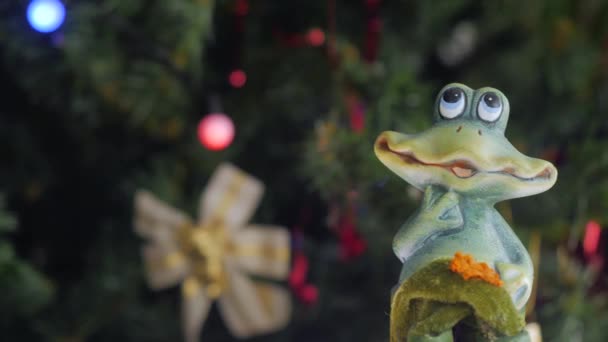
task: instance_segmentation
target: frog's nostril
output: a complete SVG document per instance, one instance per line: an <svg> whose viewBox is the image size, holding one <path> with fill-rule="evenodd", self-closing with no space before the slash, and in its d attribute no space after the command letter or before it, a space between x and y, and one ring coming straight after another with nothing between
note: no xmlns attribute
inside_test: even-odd
<svg viewBox="0 0 608 342"><path fill-rule="evenodd" d="M479 134L477 135L482 136L482 132L479 128L478 133Z"/></svg>
<svg viewBox="0 0 608 342"><path fill-rule="evenodd" d="M461 131L462 127L463 126L459 126L456 131L457 133Z"/></svg>

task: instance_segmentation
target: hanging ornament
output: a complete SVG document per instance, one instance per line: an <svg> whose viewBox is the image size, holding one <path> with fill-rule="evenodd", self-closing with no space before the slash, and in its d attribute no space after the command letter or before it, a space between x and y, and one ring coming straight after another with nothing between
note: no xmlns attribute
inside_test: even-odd
<svg viewBox="0 0 608 342"><path fill-rule="evenodd" d="M316 27L311 29L304 33L285 33L276 28L273 32L273 34L278 41L283 45L289 47L305 47L309 46L318 47L322 46L326 40L326 36L325 32L321 29Z"/></svg>
<svg viewBox="0 0 608 342"><path fill-rule="evenodd" d="M302 244L303 239L301 229L295 228L293 235L293 255L294 253L291 271L288 280L289 285L297 298L303 303L307 305L314 305L318 300L318 288L307 280L309 268L309 262L307 257L303 251Z"/></svg>
<svg viewBox="0 0 608 342"><path fill-rule="evenodd" d="M246 19L249 12L249 0L237 0L234 5L233 31L232 35L229 61L230 65L234 68L229 75L228 79L231 86L235 88L240 88L245 85L247 78L244 71L237 67L242 65L242 61L244 57L244 52L243 45L245 37Z"/></svg>
<svg viewBox="0 0 608 342"><path fill-rule="evenodd" d="M350 261L356 258L365 252L367 245L366 241L361 236L356 229L355 221L356 222L355 215L351 207L339 219L337 230L340 243L340 259L343 261Z"/></svg>
<svg viewBox="0 0 608 342"><path fill-rule="evenodd" d="M240 88L244 86L247 80L247 78L246 74L243 70L237 69L232 71L229 75L229 82L232 87L236 88Z"/></svg>
<svg viewBox="0 0 608 342"><path fill-rule="evenodd" d="M282 281L287 278L289 266L289 236L286 230L276 226L251 225L247 224L259 202L263 192L262 183L229 164L222 164L212 176L207 187L201 196L198 221L194 222L185 214L167 205L147 191L137 191L135 198L135 231L147 240L143 255L149 286L154 289L162 289L182 283L182 315L185 340L189 342L198 341L200 332L213 301L217 300L219 311L231 333L240 338L272 332L285 326L289 320L291 309L290 294L279 286L248 278L248 274Z"/></svg>
<svg viewBox="0 0 608 342"><path fill-rule="evenodd" d="M297 298L303 303L307 305L314 305L318 300L318 288L307 281L307 276L309 268L309 262L307 256L301 251L295 253L291 272L289 278L289 284Z"/></svg>
<svg viewBox="0 0 608 342"><path fill-rule="evenodd" d="M330 208L328 218L328 225L333 232L338 236L339 242L339 258L343 261L347 262L352 260L363 254L367 248L367 243L360 235L356 228L356 220L355 205L357 194L355 191L350 191L347 196L348 198L347 208L344 210L339 206L334 204Z"/></svg>
<svg viewBox="0 0 608 342"><path fill-rule="evenodd" d="M596 258L601 257L597 254L600 241L601 233L601 226L597 221L591 220L587 222L585 228L585 232L583 240L583 249L584 255L587 260L591 261Z"/></svg>
<svg viewBox="0 0 608 342"><path fill-rule="evenodd" d="M48 33L55 31L63 24L65 17L65 8L62 2L58 0L32 0L27 7L27 19L31 27L35 29L37 32Z"/></svg>
<svg viewBox="0 0 608 342"><path fill-rule="evenodd" d="M367 15L367 24L365 36L365 50L364 55L366 62L373 63L377 58L379 46L380 35L382 27L382 23L379 14L379 9L381 0L365 0Z"/></svg>
<svg viewBox="0 0 608 342"><path fill-rule="evenodd" d="M345 100L347 108L349 115L350 126L352 130L356 133L360 133L364 130L365 126L365 107L359 96L353 91L349 91L345 96Z"/></svg>
<svg viewBox="0 0 608 342"><path fill-rule="evenodd" d="M306 39L309 44L316 47L323 45L325 41L325 33L319 28L311 28L306 35Z"/></svg>
<svg viewBox="0 0 608 342"><path fill-rule="evenodd" d="M201 144L206 148L213 151L223 150L229 146L233 140L235 132L234 124L228 116L222 113L213 113L204 117L198 124L198 138Z"/></svg>

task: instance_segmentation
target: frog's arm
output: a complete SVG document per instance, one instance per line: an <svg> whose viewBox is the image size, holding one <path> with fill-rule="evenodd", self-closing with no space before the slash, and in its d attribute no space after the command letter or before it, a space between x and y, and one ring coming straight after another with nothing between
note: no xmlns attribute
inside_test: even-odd
<svg viewBox="0 0 608 342"><path fill-rule="evenodd" d="M527 251L519 239L508 224L498 213L496 213L498 225L497 232L509 257L509 262L496 262L496 269L504 282L504 287L511 295L513 301L517 309L523 309L531 294L533 281L533 264Z"/></svg>
<svg viewBox="0 0 608 342"><path fill-rule="evenodd" d="M393 243L393 249L398 258L403 262L412 255L429 240L444 234L449 234L450 231L462 229L463 225L463 217L458 204L459 199L457 194L451 191L447 191L443 188L433 185L426 187L421 207L418 210L402 227L395 236Z"/></svg>
<svg viewBox="0 0 608 342"><path fill-rule="evenodd" d="M509 293L516 308L521 309L525 306L531 294L532 286L532 275L524 265L513 264L511 263L497 262L496 267L504 283L505 290Z"/></svg>

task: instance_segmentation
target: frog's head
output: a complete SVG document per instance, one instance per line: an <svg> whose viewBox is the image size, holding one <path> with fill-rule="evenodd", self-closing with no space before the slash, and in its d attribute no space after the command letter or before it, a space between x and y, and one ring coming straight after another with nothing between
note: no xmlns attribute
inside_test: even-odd
<svg viewBox="0 0 608 342"><path fill-rule="evenodd" d="M466 196L481 198L494 202L507 199L527 196L543 192L551 188L557 179L557 170L551 163L543 160L529 157L521 153L505 138L504 134L509 115L509 101L498 89L488 88L473 90L462 84L453 83L444 87L438 95L435 106L433 127L423 133L408 135L390 131L384 132L376 139L375 152L378 158L391 170L417 188L423 190L429 185L442 185Z"/></svg>

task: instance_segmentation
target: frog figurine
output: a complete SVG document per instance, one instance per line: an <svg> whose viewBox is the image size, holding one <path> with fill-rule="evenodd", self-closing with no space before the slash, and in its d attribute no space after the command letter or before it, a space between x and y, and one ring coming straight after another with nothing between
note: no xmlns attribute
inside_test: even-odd
<svg viewBox="0 0 608 342"><path fill-rule="evenodd" d="M499 90L487 87L475 90L456 82L443 87L436 100L432 128L418 134L404 134L392 131L383 132L376 140L374 149L379 160L400 177L424 193L421 207L405 223L394 238L393 250L403 264L399 284L403 285L425 267L438 260L447 260L462 251L481 263L485 263L500 276L507 303L501 307L513 306L523 319L523 311L531 294L533 279L533 266L526 249L494 206L499 201L538 194L551 188L557 180L557 170L550 162L529 157L520 152L503 136L509 116L509 101ZM416 321L407 323L410 330L404 339L415 341L453 341L452 327L456 322L455 315L442 333L437 331L438 322L426 325L436 327L432 334L415 335ZM471 340L527 341L527 333L522 330L513 336L483 334ZM480 311L474 308L467 313Z"/></svg>

